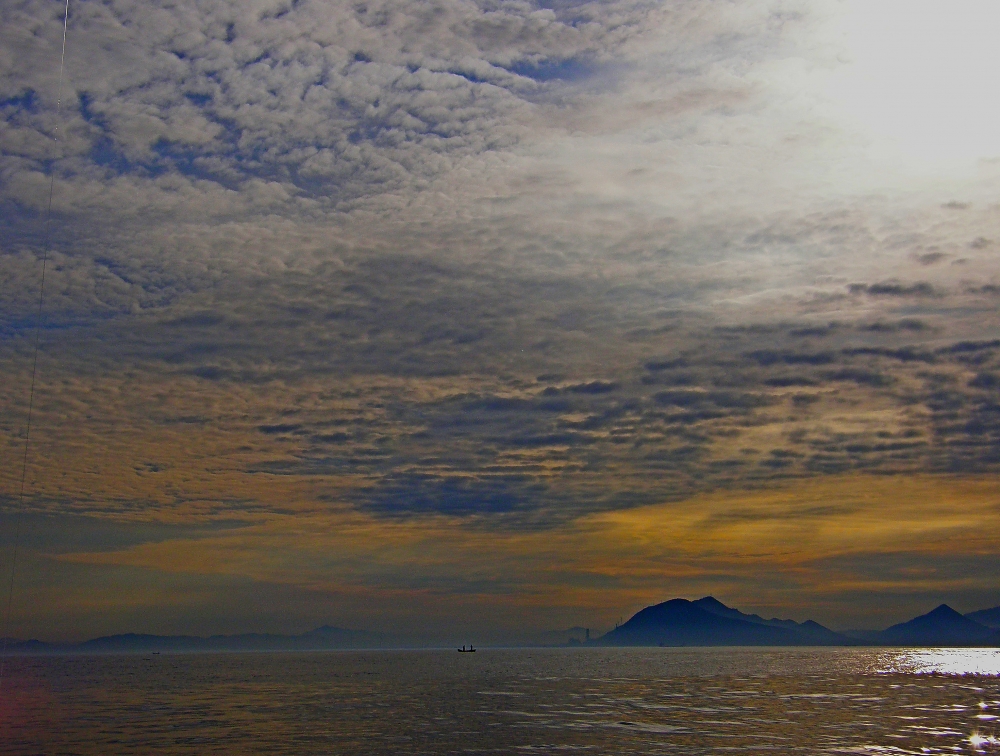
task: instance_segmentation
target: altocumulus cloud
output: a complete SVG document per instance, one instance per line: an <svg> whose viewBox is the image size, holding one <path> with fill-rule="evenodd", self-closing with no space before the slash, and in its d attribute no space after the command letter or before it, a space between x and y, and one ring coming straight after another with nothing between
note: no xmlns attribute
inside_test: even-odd
<svg viewBox="0 0 1000 756"><path fill-rule="evenodd" d="M81 206L119 201L123 188L144 189L134 202L172 205L171 196L193 194L217 212L293 205L298 212L337 208L374 195L413 189L454 167L465 157L511 147L523 132L534 100L543 97L548 83L593 76L648 22L653 6L634 3L609 8L595 3L541 8L528 3L286 2L195 4L82 3L73 9L70 86L66 101L70 121L59 174L79 191L63 201ZM33 191L53 154L49 137L56 127L51 107L56 15L52 3L26 2L4 7L4 46L9 52L3 86L7 201L38 203Z"/></svg>

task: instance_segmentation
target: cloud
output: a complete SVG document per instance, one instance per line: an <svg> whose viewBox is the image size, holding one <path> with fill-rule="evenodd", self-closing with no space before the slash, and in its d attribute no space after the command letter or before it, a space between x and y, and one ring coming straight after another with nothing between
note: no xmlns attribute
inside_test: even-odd
<svg viewBox="0 0 1000 756"><path fill-rule="evenodd" d="M871 296L891 296L896 297L919 296L932 296L935 292L933 286L926 282L919 282L911 284L904 284L888 281L871 284L852 284L848 287L851 294L867 294Z"/></svg>
<svg viewBox="0 0 1000 756"><path fill-rule="evenodd" d="M642 32L652 10L640 3L621 4L612 11L594 3L553 10L516 3L486 5L457 1L418 4L389 0L348 6L321 2L185 3L152 11L142 4L82 5L74 10L69 36L67 109L69 120L61 147L50 142L56 126L50 106L55 20L42 3L27 0L6 8L6 44L18 53L1 86L4 115L6 200L37 206L30 180L56 148L68 155L57 170L66 184L59 206L78 210L102 205L118 214L127 208L168 208L176 202L217 213L280 207L287 213L307 213L316 202L329 209L380 194L409 190L457 166L464 157L512 147L524 134L534 100L550 81L590 79L630 37ZM126 186L137 193L127 200L116 189ZM24 34L26 24L35 27L34 35Z"/></svg>
<svg viewBox="0 0 1000 756"><path fill-rule="evenodd" d="M541 306L535 286L519 279L480 278L462 269L408 265L337 267L325 276L256 279L226 286L199 302L50 331L45 351L59 356L59 369L44 378L46 415L87 431L76 444L105 449L102 427L85 421L86 414L129 429L125 447L108 447L97 468L112 465L105 492L82 495L73 479L38 496L37 507L49 512L62 497L72 497L77 511L170 517L203 500L191 513L218 518L285 510L285 505L252 493L260 480L274 478L311 493L320 509L335 501L393 520L438 514L484 518L500 528L553 528L593 513L685 499L699 492L852 471L903 476L921 471L982 473L995 469L995 409L990 396L1000 354L994 341L953 341L941 346L938 331L839 325L807 326L808 321L746 322L738 328L682 319L664 333L650 326L625 339L621 331L657 322L660 314L615 313L619 290L564 280L547 286L547 306ZM42 422L39 465L70 465L76 451ZM166 497L157 491L155 470L203 470ZM216 464L230 472L202 491ZM194 447L221 451L193 455L186 440L205 436ZM6 431L14 444L19 416L12 412ZM130 370L128 383L101 375ZM14 381L6 401L19 407Z"/></svg>
<svg viewBox="0 0 1000 756"><path fill-rule="evenodd" d="M654 3L298 2L73 5L63 121L54 108L60 17L41 0L23 0L0 9L0 342L2 454L14 460L22 438L33 329L43 333L28 511L113 522L137 538L109 557L101 533L77 564L128 570L128 585L140 585L142 570L176 569L177 554L197 551L206 575L224 572L200 538L145 539L143 527L241 527L226 535L237 570L223 581L294 582L299 615L313 589L357 598L385 579L384 608L402 591L510 592L518 606L537 600L528 574L512 579L488 570L464 583L474 557L435 567L435 538L473 556L491 538L509 539L515 556L544 573L548 541L657 506L665 521L712 497L746 497L779 488L803 499L714 511L715 523L739 544L758 522L806 530L824 517L849 521L864 509L812 499L827 480L846 478L877 486L926 474L957 481L997 472L997 345L996 174L988 161L974 177L928 174L869 151L877 139L837 111L823 82L841 72L845 41L836 35L837 6L822 2ZM570 559L553 584L613 586L571 593L577 606L645 600L654 594L646 555L597 575ZM296 549L296 521L334 530L347 520L400 540L340 564L314 561L332 542ZM736 568L705 553L669 557L677 587L744 586ZM797 601L796 569L753 554L771 569L774 600ZM42 245L49 240L44 319L35 319ZM15 463L0 465L0 496L9 509L16 483ZM878 567L877 551L912 553L910 544L878 545L856 563ZM49 175L56 177L54 214L42 230ZM901 514L888 492L876 506L887 522ZM389 567L364 566L374 552Z"/></svg>

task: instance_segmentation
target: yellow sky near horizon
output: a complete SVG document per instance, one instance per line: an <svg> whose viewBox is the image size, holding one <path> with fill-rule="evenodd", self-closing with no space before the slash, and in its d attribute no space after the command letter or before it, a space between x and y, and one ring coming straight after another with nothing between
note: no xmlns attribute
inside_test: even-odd
<svg viewBox="0 0 1000 756"><path fill-rule="evenodd" d="M74 564L246 579L309 590L371 594L374 606L391 599L419 613L423 604L451 605L451 613L473 604L489 604L499 612L497 626L513 632L520 626L537 627L552 613L607 626L618 616L675 596L694 598L712 592L732 605L798 618L899 619L897 607L872 607L871 597L889 594L954 593L991 590L994 581L986 574L957 574L941 566L949 559L993 558L1000 544L1000 482L988 477L850 475L794 482L753 491L719 491L683 501L592 515L546 530L507 532L440 515L400 520L378 518L344 508L320 513L272 514L247 527L108 550L59 554L52 558ZM907 562L874 569L878 562L897 558Z"/></svg>
<svg viewBox="0 0 1000 756"><path fill-rule="evenodd" d="M520 627L607 626L643 606L677 596L696 598L710 593L740 608L843 625L896 621L931 595L968 600L997 590L991 567L1000 545L1000 484L991 475L864 472L739 479L651 504L613 507L531 526L482 513L392 513L358 507L358 496L377 484L367 475L326 470L315 474L296 469L273 472L261 465L308 455L302 436L271 437L258 431L281 418L282 408L295 407L296 416L361 420L404 438L414 431L385 413L388 398L431 403L495 390L495 380L458 377L413 380L388 377L224 387L198 379L135 374L114 381L81 379L41 383L42 407L29 476L30 509L59 530L61 516L108 522L118 527L162 526L168 530L87 549L83 542L53 550L33 546L35 559L59 569L86 568L91 589L62 597L49 591L47 600L68 614L93 612L98 605L177 611L186 601L205 602L203 591L170 596L169 581L235 581L345 600L354 608L341 622L383 629L403 616L459 622L463 614L484 617L511 634ZM796 425L782 407L762 406L753 421L718 434L712 455L719 460L741 455L741 446L798 448L788 439L793 429L831 434L880 429L898 437L925 421L923 414L860 394L824 388ZM514 469L527 464L555 481L575 464L556 447L524 450L506 460ZM606 469L601 486L642 486L625 465ZM2 479L9 493L17 481L8 465ZM8 436L7 453L17 452L19 438ZM567 421L579 425L589 417L570 414ZM60 419L78 432L61 433Z"/></svg>

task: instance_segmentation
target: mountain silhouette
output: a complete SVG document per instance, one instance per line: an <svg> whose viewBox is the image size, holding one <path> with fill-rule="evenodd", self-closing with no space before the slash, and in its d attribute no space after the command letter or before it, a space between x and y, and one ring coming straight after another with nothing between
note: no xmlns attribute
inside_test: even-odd
<svg viewBox="0 0 1000 756"><path fill-rule="evenodd" d="M323 626L298 635L250 633L231 635L215 635L207 637L182 635L168 636L132 633L104 636L77 643L47 643L35 640L10 642L9 647L12 653L147 653L155 651L182 652L239 651L278 651L297 650L302 651L380 647L392 641L377 634L328 626Z"/></svg>
<svg viewBox="0 0 1000 756"><path fill-rule="evenodd" d="M816 623L800 623L778 620L766 620L756 615L747 615L726 606L711 596L694 602L683 599L674 599L643 609L626 622L595 641L595 645L616 646L656 646L768 645L787 646L793 645L844 644L847 640Z"/></svg>
<svg viewBox="0 0 1000 756"><path fill-rule="evenodd" d="M541 646L574 644L595 646L814 646L819 645L1000 646L1000 606L962 615L944 603L927 613L882 631L854 631L849 635L837 633L811 620L800 622L745 613L726 605L710 595L697 600L674 599L642 609L623 624L599 638L587 641L588 630L579 626L562 631L535 632L523 641L526 646ZM52 643L35 640L8 639L7 648L11 654L108 654L164 652L261 651L303 651L414 647L402 637L352 630L325 625L298 635L255 633L205 636L168 636L130 633L106 636L77 643Z"/></svg>
<svg viewBox="0 0 1000 756"><path fill-rule="evenodd" d="M962 615L946 604L942 604L930 612L903 623L896 624L876 635L876 641L881 644L898 645L964 645L984 643L997 636L995 630Z"/></svg>
<svg viewBox="0 0 1000 756"><path fill-rule="evenodd" d="M841 635L812 620L807 620L802 623L797 623L792 620L784 620L775 618L765 619L756 614L746 614L734 608L728 607L710 595L691 603L716 615L754 623L794 630L808 637L811 643L819 645L839 645L845 642L845 638Z"/></svg>
<svg viewBox="0 0 1000 756"><path fill-rule="evenodd" d="M988 627L1000 630L1000 606L988 609L980 610L966 614L965 617Z"/></svg>

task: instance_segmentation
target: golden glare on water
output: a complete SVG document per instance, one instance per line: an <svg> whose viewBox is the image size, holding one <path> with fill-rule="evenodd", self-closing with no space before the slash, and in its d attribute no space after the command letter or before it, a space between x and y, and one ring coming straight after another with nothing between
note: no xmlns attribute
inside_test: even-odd
<svg viewBox="0 0 1000 756"><path fill-rule="evenodd" d="M968 172L981 160L1000 157L1000 100L994 95L1000 82L1000 45L996 45L995 30L1000 27L1000 4L992 0L916 0L902 4L893 0L847 0L838 30L843 50L840 67L830 81L828 93L851 125L870 141L870 149L879 157L901 156L910 167L939 172Z"/></svg>
<svg viewBox="0 0 1000 756"><path fill-rule="evenodd" d="M910 650L897 652L882 660L879 671L885 673L895 673L899 672L921 674L969 675L979 675L1000 676L1000 649L988 648L981 649L971 648L936 648ZM981 702L980 707L984 710L998 708L1000 702ZM991 720L997 718L992 714L983 714L978 718Z"/></svg>
<svg viewBox="0 0 1000 756"><path fill-rule="evenodd" d="M994 748L1000 746L1000 738L990 735L983 735L975 733L969 737L970 744L973 749L978 751L982 751L988 748Z"/></svg>
<svg viewBox="0 0 1000 756"><path fill-rule="evenodd" d="M932 648L892 652L879 659L878 672L885 674L930 674L964 676L972 676L972 686L961 686L984 697L974 706L965 704L952 704L955 713L962 711L975 722L975 728L968 736L968 745L974 753L995 753L1000 746L1000 737L997 733L997 722L1000 717L1000 700L990 696L988 690L975 680L984 676L1000 677L1000 649ZM923 753L944 752L924 748ZM888 752L881 748L873 748L877 752Z"/></svg>
<svg viewBox="0 0 1000 756"><path fill-rule="evenodd" d="M976 730L969 737L969 743L974 752L982 752L1000 747L1000 738L993 734L987 734ZM996 719L996 717L989 717L986 715L980 715L976 718L983 719L987 718L992 719Z"/></svg>

